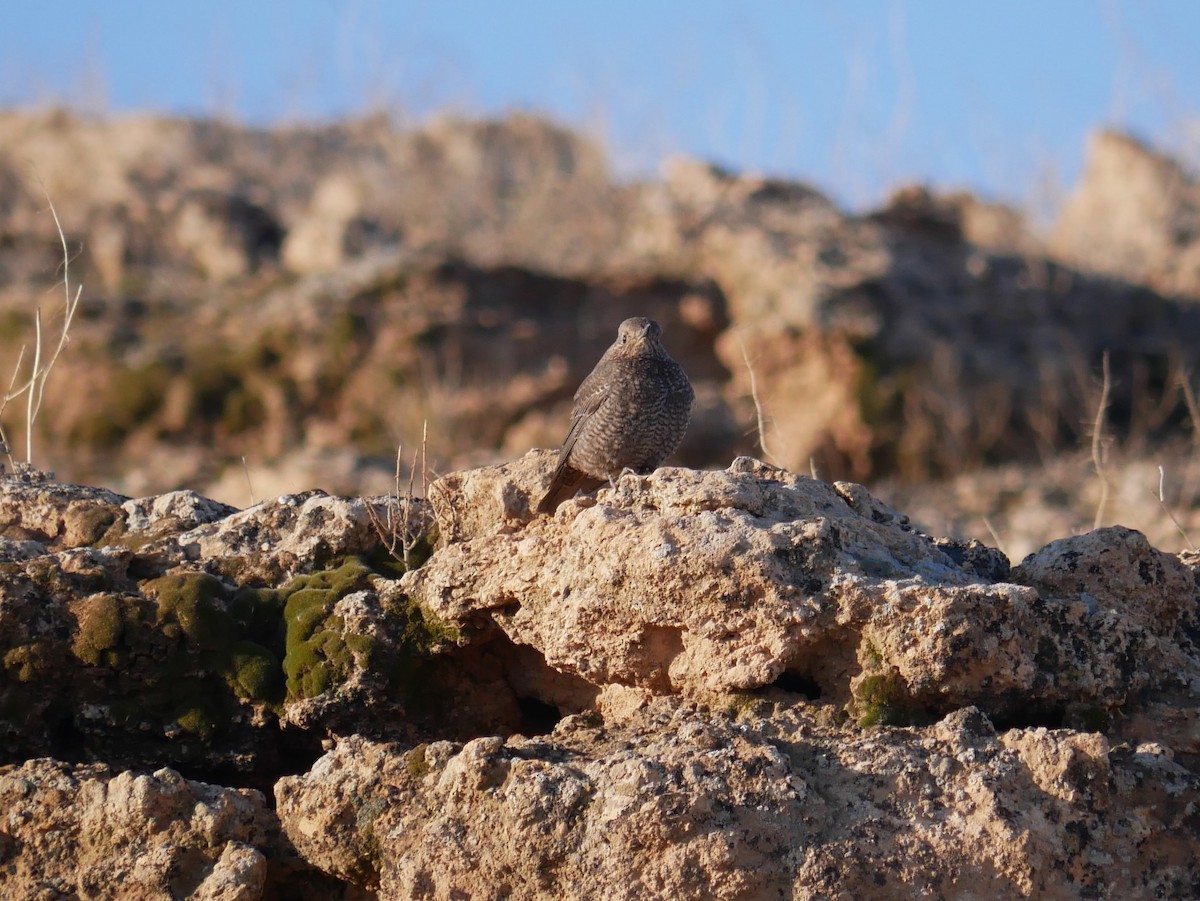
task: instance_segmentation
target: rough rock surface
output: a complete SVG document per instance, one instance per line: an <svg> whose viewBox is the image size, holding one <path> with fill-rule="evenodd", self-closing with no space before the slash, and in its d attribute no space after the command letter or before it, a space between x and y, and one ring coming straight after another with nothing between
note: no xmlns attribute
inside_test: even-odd
<svg viewBox="0 0 1200 901"><path fill-rule="evenodd" d="M674 698L655 700L618 722L570 716L548 736L476 739L464 745L440 742L409 749L347 739L321 759L307 775L282 779L276 789L282 827L304 856L327 871L377 888L383 898L795 899L1190 897L1200 888L1200 870L1194 853L1200 777L1176 763L1162 746L1112 748L1103 735L1034 728L997 733L982 712L965 707L928 728L866 731L836 726L809 705L761 700L741 708L705 708Z"/></svg>
<svg viewBox="0 0 1200 901"><path fill-rule="evenodd" d="M1200 183L1175 160L1124 134L1103 130L1091 136L1084 175L1062 210L1049 246L1072 263L1134 282L1147 283L1164 294L1200 297Z"/></svg>
<svg viewBox="0 0 1200 901"><path fill-rule="evenodd" d="M115 773L101 765L73 766L41 758L0 770L0 897L38 899L119 897L133 899L186 897L208 901L254 901L262 896L268 873L268 856L277 845L277 825L260 792L227 788L187 780L171 769L161 769L151 774Z"/></svg>
<svg viewBox="0 0 1200 901"><path fill-rule="evenodd" d="M553 452L535 451L506 465L455 473L435 482L405 520L394 500L301 494L236 511L187 491L136 500L31 475L0 480L0 886L12 897L343 898L897 898L1195 898L1200 886L1194 845L1200 806L1200 556L1164 554L1133 530L1113 527L1051 543L1015 566L988 546L926 536L858 484L817 482L743 457L721 472L663 468L564 503L552 517L530 513L552 470ZM409 571L386 551L388 511L412 539ZM253 791L189 782L175 773L275 792L274 811Z"/></svg>
<svg viewBox="0 0 1200 901"><path fill-rule="evenodd" d="M1157 551L1140 534L1116 527L1052 544L1009 574L1007 560L990 548L930 540L856 484L829 485L741 458L723 473L664 468L647 477L626 476L593 499L570 501L555 515L517 526L536 490L543 455L535 453L516 465L458 474L429 492L447 542L424 566L403 576L402 585L422 606L457 627L460 642L485 639L497 631L542 653L550 666L601 687L614 684L702 698L713 692L758 690L782 680L867 718L935 716L972 704L997 720L1057 722L1129 714L1147 692L1189 690L1197 675L1195 575L1180 558Z"/></svg>

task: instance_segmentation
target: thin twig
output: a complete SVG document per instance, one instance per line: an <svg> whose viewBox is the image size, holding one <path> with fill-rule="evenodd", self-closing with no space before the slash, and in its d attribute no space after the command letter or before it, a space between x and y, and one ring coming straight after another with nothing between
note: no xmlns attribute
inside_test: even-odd
<svg viewBox="0 0 1200 901"><path fill-rule="evenodd" d="M388 498L385 508L385 516L381 519L371 504L367 504L367 515L374 529L391 556L402 561L406 569L411 569L413 552L427 534L427 511L421 507L416 491L416 478L419 465L421 476L420 494L424 498L428 485L427 442L428 424L426 419L423 428L421 444L414 452L406 490L402 489L403 445L397 447L394 481L395 494Z"/></svg>
<svg viewBox="0 0 1200 901"><path fill-rule="evenodd" d="M10 467L15 471L16 467L15 461L12 456L12 448L3 427L3 414L9 400L17 396L13 389L20 371L27 345L22 345L18 355L18 359L11 378L8 388L5 393L0 399L0 450L8 459Z"/></svg>
<svg viewBox="0 0 1200 901"><path fill-rule="evenodd" d="M40 364L42 349L42 337L41 312L40 307L35 311L35 346L32 370L27 397L26 432L26 463L32 466L33 456L33 440L34 424L36 419L35 408L36 387L40 372Z"/></svg>
<svg viewBox="0 0 1200 901"><path fill-rule="evenodd" d="M1196 552L1197 548L1181 525L1178 520L1166 504L1164 487L1165 477L1164 466L1158 465L1159 477L1159 485L1157 497L1161 507L1168 516L1187 545L1192 550Z"/></svg>
<svg viewBox="0 0 1200 901"><path fill-rule="evenodd" d="M19 387L15 387L25 349L23 345L9 388L0 401L0 416L9 401L26 394L25 452L26 464L33 465L33 446L35 427L44 399L46 382L60 354L69 342L69 331L82 294L82 286L78 287L72 298L69 279L70 251L56 210L43 184L43 190L57 229L63 253L63 269L64 303L62 327L57 344L47 360L43 363L43 329L40 303L35 309L34 319L35 335L33 359L28 379ZM0 441L12 464L11 451L5 433L0 427Z"/></svg>
<svg viewBox="0 0 1200 901"><path fill-rule="evenodd" d="M251 507L255 506L257 502L253 487L250 473L246 459L244 455L241 458L244 474L246 479L249 492L250 504Z"/></svg>
<svg viewBox="0 0 1200 901"><path fill-rule="evenodd" d="M766 436L766 419L757 390L757 382L755 372L750 360L744 341L739 339L742 354L749 376L751 396L755 407L758 438L761 450L765 458L770 462L778 464L775 456L768 448Z"/></svg>
<svg viewBox="0 0 1200 901"><path fill-rule="evenodd" d="M74 298L70 295L69 274L70 257L68 245L55 208L48 194L42 187L57 229L63 251L64 320L58 343L42 374L37 390L37 398L34 410L34 418L40 412L46 380L58 357L69 341L69 330L81 296L82 286L77 288Z"/></svg>
<svg viewBox="0 0 1200 901"><path fill-rule="evenodd" d="M1100 528L1103 518L1104 509L1108 499L1110 487L1104 465L1102 449L1102 440L1110 388L1109 352L1105 349L1102 359L1103 382L1101 395L1093 425L1092 440L1092 459L1101 487L1101 494L1096 513L1093 528Z"/></svg>
<svg viewBox="0 0 1200 901"><path fill-rule="evenodd" d="M995 547L1007 556L1008 554L1001 539L989 518L985 515L982 520L992 539L995 543Z"/></svg>

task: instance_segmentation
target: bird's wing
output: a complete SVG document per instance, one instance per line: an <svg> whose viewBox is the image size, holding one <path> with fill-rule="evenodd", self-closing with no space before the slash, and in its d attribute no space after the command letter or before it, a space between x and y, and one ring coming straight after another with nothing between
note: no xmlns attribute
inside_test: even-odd
<svg viewBox="0 0 1200 901"><path fill-rule="evenodd" d="M579 437L583 427L589 418L597 412L609 396L608 385L596 385L590 392L578 391L576 404L572 412L572 418L568 433L561 448L554 475L555 479L565 469L572 450ZM581 389L587 386L586 380Z"/></svg>

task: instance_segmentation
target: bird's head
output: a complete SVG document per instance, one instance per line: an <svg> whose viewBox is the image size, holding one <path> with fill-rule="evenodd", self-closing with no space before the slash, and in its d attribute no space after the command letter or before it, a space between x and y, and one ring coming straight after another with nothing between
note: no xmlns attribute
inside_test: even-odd
<svg viewBox="0 0 1200 901"><path fill-rule="evenodd" d="M614 346L623 355L664 355L665 351L661 345L662 327L655 321L641 316L624 320L619 327L617 340Z"/></svg>

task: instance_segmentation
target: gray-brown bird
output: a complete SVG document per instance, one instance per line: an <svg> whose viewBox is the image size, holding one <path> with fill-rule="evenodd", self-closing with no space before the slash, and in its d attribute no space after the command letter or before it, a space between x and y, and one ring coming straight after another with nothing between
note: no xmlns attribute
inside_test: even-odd
<svg viewBox="0 0 1200 901"><path fill-rule="evenodd" d="M575 395L569 431L560 452L549 488L537 507L539 513L552 513L560 503L581 491L589 492L618 477L625 469L644 474L657 468L679 444L688 426L695 393L682 367L670 357L661 342L662 329L656 321L639 317L625 320L619 327L617 339L581 384Z"/></svg>

